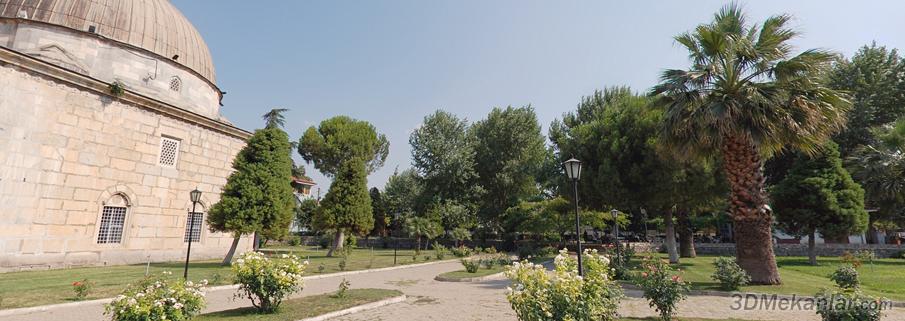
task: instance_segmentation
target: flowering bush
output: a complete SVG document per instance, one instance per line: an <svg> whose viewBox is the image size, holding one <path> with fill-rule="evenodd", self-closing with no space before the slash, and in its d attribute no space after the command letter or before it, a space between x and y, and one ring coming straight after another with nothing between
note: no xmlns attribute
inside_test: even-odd
<svg viewBox="0 0 905 321"><path fill-rule="evenodd" d="M817 313L823 321L880 321L883 307L883 301L863 294L856 287L851 289L833 290L823 290L815 296L816 300Z"/></svg>
<svg viewBox="0 0 905 321"><path fill-rule="evenodd" d="M678 303L685 299L690 289L690 285L682 279L668 263L658 258L653 257L649 257L643 262L644 270L636 279L636 284L643 289L644 297L649 300L650 307L655 308L660 314L662 320L667 321L671 320L677 309Z"/></svg>
<svg viewBox="0 0 905 321"><path fill-rule="evenodd" d="M846 289L854 289L859 287L860 283L859 278L859 274L856 269L850 266L843 266L838 269L832 274L830 275L830 279L836 283L839 288Z"/></svg>
<svg viewBox="0 0 905 321"><path fill-rule="evenodd" d="M450 250L453 255L457 257L464 257L471 256L472 254L472 249L469 248L463 245L455 248L453 248Z"/></svg>
<svg viewBox="0 0 905 321"><path fill-rule="evenodd" d="M614 275L617 279L622 280L628 279L630 276L630 262L636 253L634 248L628 244L620 243L618 247L612 244L608 244L605 249L607 254L611 259L611 266L614 271Z"/></svg>
<svg viewBox="0 0 905 321"><path fill-rule="evenodd" d="M303 284L302 275L308 262L303 262L297 257L283 254L280 260L272 260L257 252L247 252L240 256L233 268L236 283L240 285L239 289L261 313L271 313L276 311L285 297L302 289Z"/></svg>
<svg viewBox="0 0 905 321"><path fill-rule="evenodd" d="M751 280L750 276L738 264L734 258L720 257L714 261L715 271L711 278L721 284L722 289L729 291L733 291L737 290L742 286L747 285Z"/></svg>
<svg viewBox="0 0 905 321"><path fill-rule="evenodd" d="M512 280L514 288L510 288L507 298L520 321L568 320L572 321L615 320L618 304L623 295L621 288L613 279L610 273L609 259L593 250L584 250L583 257L584 278L577 275L577 260L569 256L564 248L554 260L555 269L553 273L548 273L544 267L524 261L520 263L514 263L506 272L507 277Z"/></svg>
<svg viewBox="0 0 905 321"><path fill-rule="evenodd" d="M171 284L165 278L171 273L163 272L160 276L147 278L136 284L130 286L120 295L113 299L111 303L107 304L105 314L112 315L112 320L116 321L181 320L188 320L199 313L204 308L204 288L207 284L206 280L197 285L190 281Z"/></svg>
<svg viewBox="0 0 905 321"><path fill-rule="evenodd" d="M464 258L460 260L461 263L465 268L468 273L476 273L481 265L481 261L478 259L474 259Z"/></svg>
<svg viewBox="0 0 905 321"><path fill-rule="evenodd" d="M87 296L91 289L94 285L94 282L90 281L87 278L82 280L73 282L72 285L76 300L84 300Z"/></svg>
<svg viewBox="0 0 905 321"><path fill-rule="evenodd" d="M438 242L434 242L433 247L435 251L435 255L437 260L443 260L449 252L449 249Z"/></svg>

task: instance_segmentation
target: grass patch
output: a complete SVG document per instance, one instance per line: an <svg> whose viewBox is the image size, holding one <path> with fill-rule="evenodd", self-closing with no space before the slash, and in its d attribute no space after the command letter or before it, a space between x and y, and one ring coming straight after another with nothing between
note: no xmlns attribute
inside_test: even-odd
<svg viewBox="0 0 905 321"><path fill-rule="evenodd" d="M809 266L807 257L776 257L783 284L776 286L746 286L741 288L741 292L751 292L773 294L794 294L812 296L824 288L832 288L835 284L829 279L829 275L838 268L844 265L841 259L833 257L822 257L818 259L820 266ZM897 301L905 301L905 260L897 259L879 259L874 261L873 265L866 263L858 269L863 291L867 294ZM683 271L683 277L692 283L693 288L699 290L720 290L718 283L710 278L714 271L713 261L718 257L712 256L700 256L696 258L680 258L680 264L675 266Z"/></svg>
<svg viewBox="0 0 905 321"><path fill-rule="evenodd" d="M350 289L345 298L335 298L330 294L317 295L288 300L282 303L278 312L271 314L258 314L256 310L250 307L230 310L201 315L192 320L197 321L245 320L272 321L293 321L313 317L362 305L402 295L400 291L380 289Z"/></svg>
<svg viewBox="0 0 905 321"><path fill-rule="evenodd" d="M95 283L86 300L115 297L130 284L140 280L145 276L146 264L135 265L78 268L54 270L0 273L0 309L18 308L60 303L74 302L75 295L72 288L72 282L86 279ZM339 272L340 257L326 257L326 251L307 247L283 247L285 253L292 253L304 259L309 259L310 263L305 273L306 276ZM393 249L356 249L346 261L346 271L350 271L393 266ZM221 266L218 261L197 261L190 263L189 280L197 281L208 279L212 286L231 284L234 276L229 266ZM149 270L151 274L158 274L163 271L173 271L172 280L181 279L184 262L172 262L168 263L152 263ZM434 255L434 251L423 251L417 257L417 261L412 260L413 250L398 250L397 265L402 265L425 262L424 255ZM318 272L320 265L324 266L323 271Z"/></svg>
<svg viewBox="0 0 905 321"><path fill-rule="evenodd" d="M464 270L460 270L451 272L447 272L439 275L439 277L450 279L461 279L482 277L500 273L505 271L505 266L494 266L493 268L489 269L482 267L475 273L469 273Z"/></svg>

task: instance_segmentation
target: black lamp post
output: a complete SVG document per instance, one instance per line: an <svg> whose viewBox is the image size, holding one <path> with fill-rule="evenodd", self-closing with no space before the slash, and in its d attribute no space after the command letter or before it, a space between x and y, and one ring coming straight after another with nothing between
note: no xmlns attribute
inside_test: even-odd
<svg viewBox="0 0 905 321"><path fill-rule="evenodd" d="M617 257L619 257L619 254L620 250L618 237L619 231L618 220L617 222L619 211L615 209L611 209L611 214L613 219L614 231L615 252Z"/></svg>
<svg viewBox="0 0 905 321"><path fill-rule="evenodd" d="M580 228L580 220L578 200L578 181L580 178L582 161L572 158L563 163L564 168L567 175L573 182L574 200L575 212L577 253L578 261L578 275L583 277L582 250Z"/></svg>
<svg viewBox="0 0 905 321"><path fill-rule="evenodd" d="M190 192L190 197L193 204L191 213L189 213L189 220L188 243L188 247L185 265L184 270L184 279L187 280L188 271L190 255L193 237L194 233L196 210L196 206L200 201L201 196L202 192L196 188L196 189Z"/></svg>

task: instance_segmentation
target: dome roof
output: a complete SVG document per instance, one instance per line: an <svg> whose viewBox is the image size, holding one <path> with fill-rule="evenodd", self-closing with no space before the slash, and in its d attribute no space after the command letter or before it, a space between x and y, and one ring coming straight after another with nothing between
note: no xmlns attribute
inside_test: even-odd
<svg viewBox="0 0 905 321"><path fill-rule="evenodd" d="M215 84L215 73L210 51L201 36L191 23L167 0L0 0L0 18L24 18L87 32L94 27L94 33L110 39L144 49L168 59L178 55L176 62L195 71L211 82Z"/></svg>

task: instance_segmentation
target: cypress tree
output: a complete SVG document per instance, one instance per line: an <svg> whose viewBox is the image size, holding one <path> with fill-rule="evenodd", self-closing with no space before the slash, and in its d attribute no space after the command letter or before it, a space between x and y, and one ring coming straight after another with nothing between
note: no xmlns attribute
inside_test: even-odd
<svg viewBox="0 0 905 321"><path fill-rule="evenodd" d="M242 235L260 232L265 238L277 239L286 235L293 216L295 204L292 188L290 184L292 165L288 135L281 129L273 127L257 130L233 161L234 172L230 175L222 191L220 201L211 207L207 220L211 231L233 233L234 240L228 253L223 262L224 266L230 264L239 240Z"/></svg>
<svg viewBox="0 0 905 321"><path fill-rule="evenodd" d="M809 237L809 257L811 265L816 265L815 234L819 231L824 238L829 239L845 238L854 233L861 233L867 228L868 214L864 208L864 190L853 180L848 172L843 168L838 147L835 143L829 142L820 153L812 158L805 155L799 155L786 177L772 189L773 209L782 228L791 234Z"/></svg>
<svg viewBox="0 0 905 321"><path fill-rule="evenodd" d="M362 234L370 232L374 225L374 221L371 197L367 188L367 175L366 162L357 158L342 162L331 185L329 190L313 218L312 225L321 230L334 230L334 240L332 248L327 255L332 256L335 251L340 250L343 246L345 233Z"/></svg>

